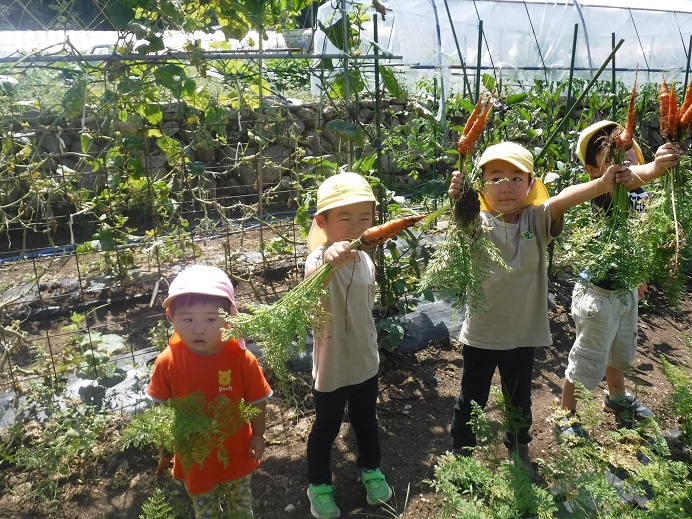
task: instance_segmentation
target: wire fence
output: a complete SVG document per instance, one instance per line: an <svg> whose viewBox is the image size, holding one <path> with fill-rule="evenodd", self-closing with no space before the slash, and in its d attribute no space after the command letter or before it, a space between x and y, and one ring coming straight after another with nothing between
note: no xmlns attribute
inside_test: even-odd
<svg viewBox="0 0 692 519"><path fill-rule="evenodd" d="M234 280L239 308L275 301L302 278L305 236L317 184L326 176L364 155L377 156L379 124L394 124L406 101L381 101L381 91L348 90L348 80L333 80L320 96L309 95L311 80L325 86L325 77L345 67L340 53L308 59L304 30L277 31L266 41L247 38L232 49L214 50L185 34L184 41L166 43L167 51L153 52L132 32L112 32L108 2L68 2L17 0L0 9L0 30L35 31L33 50L7 50L0 59L0 267L0 393L14 392L18 397L26 380L60 381L80 370L101 381L111 374L119 361L134 363L139 351L164 347L168 332L161 306L169 283L188 263L206 263L223 267ZM438 177L433 161L411 157L412 166L403 172L391 159L385 166L377 158L368 168L385 184L408 181L412 168L422 168L420 182ZM372 79L377 56L364 54L350 64L351 70ZM386 211L388 196L384 187L379 190Z"/></svg>
<svg viewBox="0 0 692 519"><path fill-rule="evenodd" d="M112 0L10 0L0 7L0 30L5 31L11 30L20 31L30 30L35 31L76 29L83 30L113 30L114 25L108 10Z"/></svg>

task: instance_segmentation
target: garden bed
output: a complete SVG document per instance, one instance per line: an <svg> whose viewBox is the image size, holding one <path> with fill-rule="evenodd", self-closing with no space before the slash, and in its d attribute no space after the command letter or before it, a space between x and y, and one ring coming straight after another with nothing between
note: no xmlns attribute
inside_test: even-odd
<svg viewBox="0 0 692 519"><path fill-rule="evenodd" d="M397 511L408 519L439 517L442 500L425 481L433 478L433 470L438 457L451 447L448 428L454 402L458 392L462 362L457 341L439 340L420 350L383 355L378 409L383 455L382 467L395 491ZM1 483L0 516L21 518L52 517L138 517L143 504L157 485L177 489L183 505L187 504L182 487L165 476L156 481L156 452L123 451L116 446L122 425L119 421L106 436L107 440L81 472L73 473L61 481L60 499L54 501L31 497L31 475L4 468ZM305 373L296 385L293 397L303 400L307 411L297 413L278 395L272 397L268 409L268 447L262 464L253 478L256 518L265 519L309 516L309 504L305 495L305 445L313 418L308 393L309 376ZM654 411L663 429L677 426L670 404L671 385L660 370L660 355L687 370L692 363L690 345L692 318L692 300L685 296L679 310L669 309L654 292L640 313L640 335L638 353L627 383L643 402ZM531 453L541 473L541 460L548 460L558 446L548 419L559 400L567 354L574 338L574 328L568 313L571 294L571 282L558 280L551 289L555 296L550 319L555 345L538 350L535 367L533 440ZM342 517L389 517L388 512L367 506L355 466L355 437L346 422L334 446L333 467L337 501L342 510ZM605 415L592 436L600 443L617 427L612 415ZM673 448L673 459L691 462L689 451L679 446ZM498 420L497 409L489 407L490 420ZM596 400L601 398L603 384L594 393Z"/></svg>

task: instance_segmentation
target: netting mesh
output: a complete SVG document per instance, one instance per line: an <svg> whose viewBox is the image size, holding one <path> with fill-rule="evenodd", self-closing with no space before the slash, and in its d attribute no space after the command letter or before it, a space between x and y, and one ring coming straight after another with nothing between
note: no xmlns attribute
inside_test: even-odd
<svg viewBox="0 0 692 519"><path fill-rule="evenodd" d="M251 31L241 40L232 40L217 31L208 34L145 30L141 27L116 31L109 16L113 2L45 2L22 0L0 7L0 28L13 36L0 41L0 219L0 394L29 379L57 380L70 375L76 366L100 381L117 366L134 364L143 354L164 346L168 330L161 303L175 274L192 262L222 266L234 280L238 307L275 301L302 278L306 232L318 182L364 154L374 155L378 123L394 123L406 102L373 104L373 93L352 88L345 104L339 76L323 96L309 94L310 77L324 78L326 61L306 59L306 29L276 29L263 38ZM396 179L394 160L384 171L374 162L367 167L384 181ZM372 62L366 58L350 67L372 79ZM436 161L432 156L418 163L412 153L410 171ZM438 175L428 165L417 180L421 183ZM331 72L344 65L334 59Z"/></svg>
<svg viewBox="0 0 692 519"><path fill-rule="evenodd" d="M18 31L75 30L113 30L114 25L109 17L108 10L109 0L6 0L0 8L0 31Z"/></svg>

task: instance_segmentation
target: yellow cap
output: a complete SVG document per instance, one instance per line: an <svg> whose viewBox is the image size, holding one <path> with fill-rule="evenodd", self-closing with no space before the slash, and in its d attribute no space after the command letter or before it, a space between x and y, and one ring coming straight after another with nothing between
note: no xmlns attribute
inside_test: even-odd
<svg viewBox="0 0 692 519"><path fill-rule="evenodd" d="M477 165L481 167L489 162L493 160L503 160L508 162L519 168L523 172L533 175L534 165L533 156L530 151L520 145L513 142L503 142L491 146L486 149L481 156Z"/></svg>
<svg viewBox="0 0 692 519"><path fill-rule="evenodd" d="M576 150L577 157L579 158L583 165L586 165L586 149L593 136L602 129L613 125L613 130L619 125L612 121L604 120L593 124L584 129L579 135ZM644 164L645 160L641 149L637 142L633 139L633 147L637 156L638 164Z"/></svg>
<svg viewBox="0 0 692 519"><path fill-rule="evenodd" d="M370 185L364 177L356 173L350 172L344 172L328 178L319 186L317 193L317 208L315 216L328 210L346 205L368 201L377 202ZM309 252L328 242L326 234L313 220L307 241Z"/></svg>
<svg viewBox="0 0 692 519"><path fill-rule="evenodd" d="M478 163L479 168L491 161L496 160L503 160L512 164L532 177L534 172L534 165L533 156L530 151L518 144L513 142L504 142L488 147L481 156ZM537 206L548 200L550 196L545 186L540 178L535 177L526 200L526 204ZM483 196L479 194L482 211L490 211L491 209L485 200Z"/></svg>

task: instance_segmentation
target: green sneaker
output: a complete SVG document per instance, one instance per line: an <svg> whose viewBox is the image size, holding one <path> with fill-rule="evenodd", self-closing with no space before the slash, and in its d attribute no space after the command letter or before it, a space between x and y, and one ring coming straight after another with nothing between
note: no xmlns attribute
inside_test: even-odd
<svg viewBox="0 0 692 519"><path fill-rule="evenodd" d="M333 493L333 486L325 484L317 485L310 484L307 490L307 495L310 502L310 510L313 517L317 519L336 519L340 517L340 511L334 500Z"/></svg>
<svg viewBox="0 0 692 519"><path fill-rule="evenodd" d="M362 471L362 480L367 492L367 502L371 505L380 505L389 501L392 496L392 491L385 479L385 477L379 469L366 469Z"/></svg>

